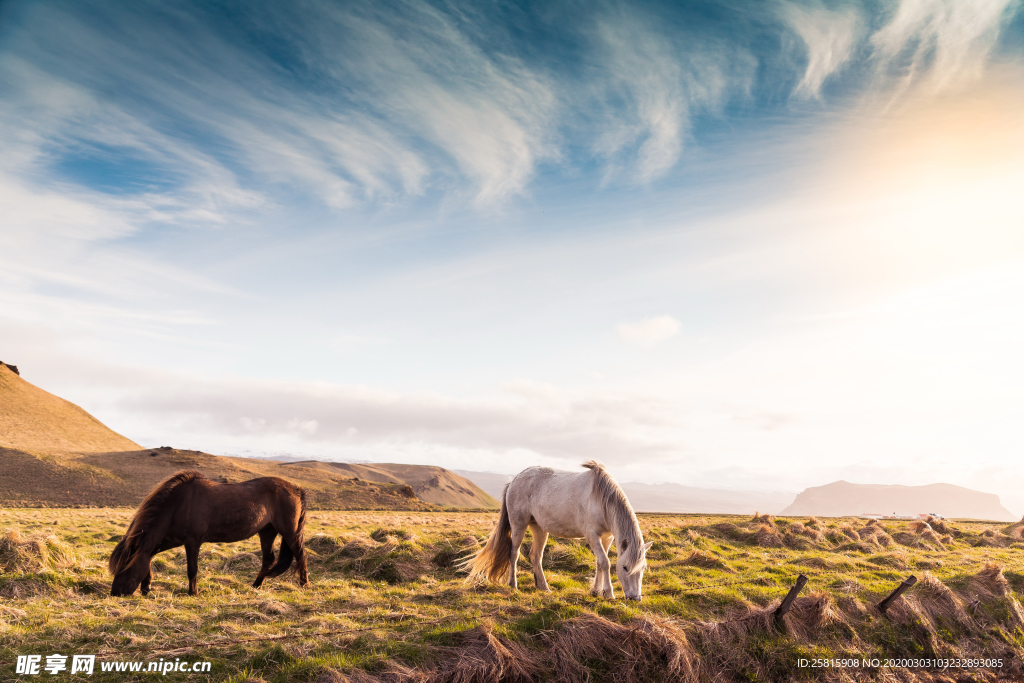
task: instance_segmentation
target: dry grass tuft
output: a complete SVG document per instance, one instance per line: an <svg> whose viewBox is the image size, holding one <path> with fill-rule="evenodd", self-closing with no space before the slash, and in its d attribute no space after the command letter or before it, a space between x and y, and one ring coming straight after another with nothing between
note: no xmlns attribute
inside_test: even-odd
<svg viewBox="0 0 1024 683"><path fill-rule="evenodd" d="M969 585L971 591L986 599L1005 596L1011 592L1010 584L1003 574L1003 566L993 562L986 562L983 568L971 578Z"/></svg>
<svg viewBox="0 0 1024 683"><path fill-rule="evenodd" d="M340 556L350 558L360 558L365 556L379 546L375 543L364 538L355 538L345 543L340 552Z"/></svg>
<svg viewBox="0 0 1024 683"><path fill-rule="evenodd" d="M610 666L608 680L624 683L635 683L652 680L695 681L694 652L685 633L670 620L652 615L644 616L624 625L593 615L585 615L568 620L556 632L541 634L551 663L547 672L551 680L579 683L592 680L592 674L580 661L604 661Z"/></svg>
<svg viewBox="0 0 1024 683"><path fill-rule="evenodd" d="M946 520L929 516L924 520L936 531L943 534L950 534L955 535L959 533L957 529L949 524Z"/></svg>
<svg viewBox="0 0 1024 683"><path fill-rule="evenodd" d="M774 525L762 524L756 530L754 534L755 540L758 546L763 547L780 548L785 546L784 538Z"/></svg>
<svg viewBox="0 0 1024 683"><path fill-rule="evenodd" d="M884 527L879 524L869 524L857 532L862 540L875 543L882 547L888 548L895 543L894 539L887 533ZM878 520L872 520L873 523Z"/></svg>
<svg viewBox="0 0 1024 683"><path fill-rule="evenodd" d="M731 572L734 571L724 560L706 551L695 549L685 558L678 563L684 565L695 566L707 569L718 569Z"/></svg>
<svg viewBox="0 0 1024 683"><path fill-rule="evenodd" d="M826 537L831 543L842 544L851 541L857 542L861 540L857 531L848 523L843 522L826 532Z"/></svg>
<svg viewBox="0 0 1024 683"><path fill-rule="evenodd" d="M0 602L0 616L9 619L23 619L29 614L24 610L5 605Z"/></svg>
<svg viewBox="0 0 1024 683"><path fill-rule="evenodd" d="M45 532L24 536L17 529L8 529L0 539L0 571L16 573L32 573L53 569L64 569L78 565L73 551L53 534Z"/></svg>
<svg viewBox="0 0 1024 683"><path fill-rule="evenodd" d="M824 525L819 519L814 516L808 518L806 526L820 531L824 529Z"/></svg>
<svg viewBox="0 0 1024 683"><path fill-rule="evenodd" d="M774 516L766 513L767 514L762 515L756 512L751 521L751 522L757 524L764 524L774 528L775 527Z"/></svg>
<svg viewBox="0 0 1024 683"><path fill-rule="evenodd" d="M820 543L824 541L825 535L819 529L807 526L799 522L794 522L789 527L788 531L793 534L804 537L816 543Z"/></svg>
<svg viewBox="0 0 1024 683"><path fill-rule="evenodd" d="M966 626L971 621L965 610L961 599L948 587L929 572L924 572L921 578L914 587L913 592L916 601L933 624L939 624L939 618Z"/></svg>
<svg viewBox="0 0 1024 683"><path fill-rule="evenodd" d="M345 544L342 539L334 538L323 533L319 533L310 538L306 542L306 547L321 556L327 556L336 554L342 550Z"/></svg>
<svg viewBox="0 0 1024 683"><path fill-rule="evenodd" d="M927 521L921 520L920 519L912 522L910 526L915 533L920 535L927 530L932 530L932 528Z"/></svg>
<svg viewBox="0 0 1024 683"><path fill-rule="evenodd" d="M921 538L944 549L942 539L934 530L929 527L920 534Z"/></svg>
<svg viewBox="0 0 1024 683"><path fill-rule="evenodd" d="M867 559L868 562L877 566L890 567L895 569L904 570L909 568L909 563L906 555L901 549L896 552L881 553Z"/></svg>
<svg viewBox="0 0 1024 683"><path fill-rule="evenodd" d="M831 595L825 592L817 591L796 600L791 610L784 618L788 633L800 640L807 641L821 628L837 622L845 622L845 618L836 605Z"/></svg>
<svg viewBox="0 0 1024 683"><path fill-rule="evenodd" d="M222 572L234 570L240 567L246 570L257 569L261 566L261 562L254 552L241 552L233 555L225 560L221 567Z"/></svg>
<svg viewBox="0 0 1024 683"><path fill-rule="evenodd" d="M451 683L474 683L486 681L507 681L513 683L534 681L543 669L543 663L537 653L504 637L495 635L488 626L480 626L461 634L462 646L445 659L438 670L430 672L424 680Z"/></svg>

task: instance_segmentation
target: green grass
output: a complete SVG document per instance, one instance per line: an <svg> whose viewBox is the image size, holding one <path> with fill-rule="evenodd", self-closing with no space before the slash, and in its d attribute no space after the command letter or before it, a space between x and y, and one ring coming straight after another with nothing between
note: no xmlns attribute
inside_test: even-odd
<svg viewBox="0 0 1024 683"><path fill-rule="evenodd" d="M248 587L258 568L259 541L203 546L200 562L200 597L188 597L183 550L161 554L154 562L154 591L149 597L110 598L105 561L131 516L131 509L8 509L0 512L0 533L14 529L23 539L55 535L44 544L47 557L0 555L0 680L12 679L17 654L106 654L105 658L143 661L178 658L213 661L213 674L168 673L174 680L309 681L356 669L378 673L400 667L443 669L481 632L540 658L566 626L597 617L652 633L667 623L684 635L696 678L731 680L815 680L813 673L796 665L799 658L925 656L1014 657L1018 665L1024 648L1019 592L1024 589L1024 545L999 524L955 522L957 534L940 546L919 541L906 523L885 523L888 533L907 542L851 548L847 524L862 528L858 520L825 520L821 542L798 535L800 520L775 520L783 547L760 547L755 534L759 526L746 518L715 515L640 515L646 538L653 541L642 603L600 600L589 595L594 559L583 542L549 539L544 560L551 593L535 591L527 558L521 557L518 594L504 587L466 584L454 565L487 537L497 515L492 512L310 512L306 531L312 587L299 590L291 576L268 581L260 591ZM928 617L927 593L910 591L910 608L895 609L890 622L871 607L908 575L927 572L953 590L971 620L961 624L947 616ZM825 595L830 611L819 625L807 614L781 628L763 627L762 613L780 600L802 572L810 578L802 596ZM978 597L972 579L988 561L1004 566L1010 594ZM596 680L625 680L620 661L579 653L578 664ZM644 666L631 669L634 680L658 680L662 658L646 656ZM152 674L97 673L87 680L152 681ZM558 681L556 670L544 664L533 677Z"/></svg>

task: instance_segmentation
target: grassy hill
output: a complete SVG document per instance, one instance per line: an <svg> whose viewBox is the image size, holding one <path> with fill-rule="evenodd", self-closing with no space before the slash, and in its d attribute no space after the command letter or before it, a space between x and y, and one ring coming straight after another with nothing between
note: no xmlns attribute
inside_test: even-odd
<svg viewBox="0 0 1024 683"><path fill-rule="evenodd" d="M0 364L0 447L33 450L53 450L90 452L138 450L140 446L110 429L80 407L45 391L24 380L6 364Z"/></svg>
<svg viewBox="0 0 1024 683"><path fill-rule="evenodd" d="M355 480L349 476L293 467L273 461L219 456L193 451L163 448L101 453L32 452L0 448L0 468L5 474L0 480L0 505L41 507L58 506L137 506L156 485L176 472L185 469L200 470L211 480L232 483L263 476L281 476L307 489L311 509L364 510L432 510L438 507L417 497L411 487L401 484Z"/></svg>
<svg viewBox="0 0 1024 683"><path fill-rule="evenodd" d="M312 468L331 473L341 473L369 481L389 483L403 483L411 486L419 498L438 505L460 507L500 508L500 502L483 490L472 481L442 467L385 463L345 463L310 461L302 461L289 464L294 467Z"/></svg>

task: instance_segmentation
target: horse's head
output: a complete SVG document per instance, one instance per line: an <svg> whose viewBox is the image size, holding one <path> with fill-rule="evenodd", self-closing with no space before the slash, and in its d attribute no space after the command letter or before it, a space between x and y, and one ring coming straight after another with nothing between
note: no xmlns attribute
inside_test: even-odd
<svg viewBox="0 0 1024 683"><path fill-rule="evenodd" d="M647 567L646 553L654 542L638 543L636 548L630 547L630 539L622 539L617 549L618 555L616 566L616 572L626 599L640 601L642 597L642 586L643 574Z"/></svg>
<svg viewBox="0 0 1024 683"><path fill-rule="evenodd" d="M148 563L136 562L115 575L111 589L111 596L115 597L132 595L140 585L143 579L149 571Z"/></svg>

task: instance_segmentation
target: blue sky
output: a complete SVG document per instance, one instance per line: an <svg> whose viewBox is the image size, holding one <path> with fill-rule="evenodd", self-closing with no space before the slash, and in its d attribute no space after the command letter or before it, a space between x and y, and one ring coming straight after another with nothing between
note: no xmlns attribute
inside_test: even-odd
<svg viewBox="0 0 1024 683"><path fill-rule="evenodd" d="M287 453L513 472L532 463L569 468L592 456L607 462L622 479L792 491L840 478L868 483L962 483L1013 498L1024 481L1019 465L1024 333L1024 208L1024 13L1011 1L779 2L762 3L170 3L8 2L0 6L0 356L23 367L26 379L80 404L135 441L229 453Z"/></svg>

